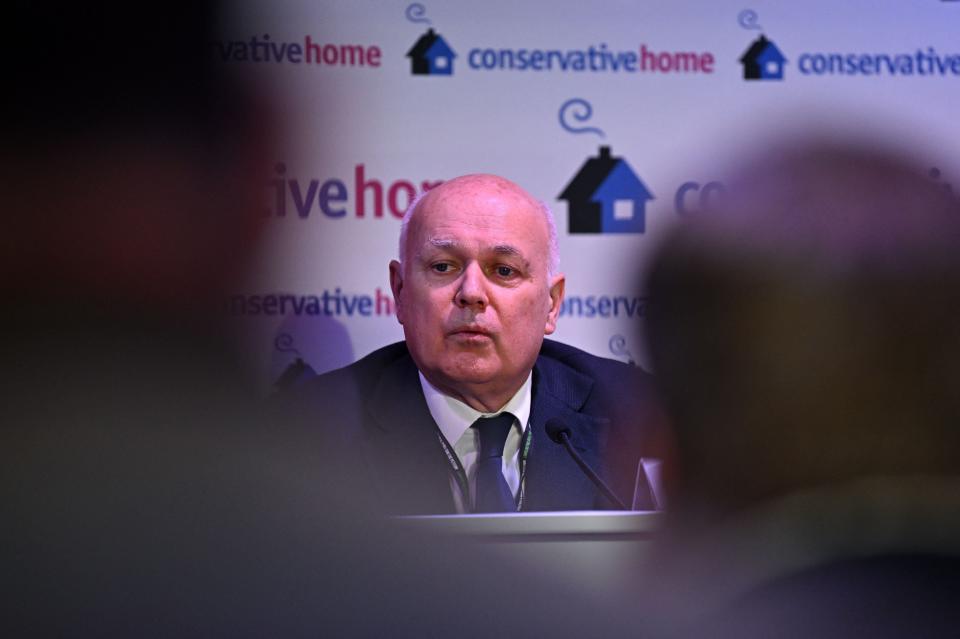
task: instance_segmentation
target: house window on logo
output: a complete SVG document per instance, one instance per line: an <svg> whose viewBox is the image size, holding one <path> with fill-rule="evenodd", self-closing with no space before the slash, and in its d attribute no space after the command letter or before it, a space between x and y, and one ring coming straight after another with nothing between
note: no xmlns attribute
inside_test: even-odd
<svg viewBox="0 0 960 639"><path fill-rule="evenodd" d="M766 63L766 72L772 76L780 74L779 65L775 60L771 60Z"/></svg>
<svg viewBox="0 0 960 639"><path fill-rule="evenodd" d="M613 216L614 220L630 220L634 218L634 204L633 200L623 200L619 199L614 201Z"/></svg>
<svg viewBox="0 0 960 639"><path fill-rule="evenodd" d="M448 65L448 59L444 56L437 56L434 60L434 65L436 69L446 69Z"/></svg>

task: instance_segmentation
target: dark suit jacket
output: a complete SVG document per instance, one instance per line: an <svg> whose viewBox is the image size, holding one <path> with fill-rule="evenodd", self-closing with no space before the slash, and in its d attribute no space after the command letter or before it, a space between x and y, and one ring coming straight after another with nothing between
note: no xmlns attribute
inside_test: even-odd
<svg viewBox="0 0 960 639"><path fill-rule="evenodd" d="M435 514L456 512L450 489L450 467L436 435L438 430L425 401L415 365L404 342L399 342L378 350L347 367L314 378L297 389L296 411L303 427L316 430L322 443L318 451L331 469L332 481L340 481L344 492L361 501L370 499L372 507L391 514ZM558 418L572 430L571 441L585 460L604 477L629 508L632 501L639 456L656 456L657 423L653 416L650 377L639 369L614 360L601 358L556 342L545 340L534 368L530 422L532 441L526 468L524 511L545 511L604 509L614 508L582 473L562 446L548 439L544 426L550 418ZM639 492L646 500L649 488Z"/></svg>

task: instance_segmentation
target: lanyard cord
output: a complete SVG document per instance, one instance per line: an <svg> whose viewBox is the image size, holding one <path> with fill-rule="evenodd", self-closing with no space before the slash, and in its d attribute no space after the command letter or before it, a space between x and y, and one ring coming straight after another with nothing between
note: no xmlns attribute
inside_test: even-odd
<svg viewBox="0 0 960 639"><path fill-rule="evenodd" d="M438 440L447 458L461 495L465 507L469 507L470 503L468 482L465 471L459 459L440 429L438 427L437 432Z"/></svg>
<svg viewBox="0 0 960 639"><path fill-rule="evenodd" d="M532 429L529 424L523 435L523 441L521 442L522 450L519 462L520 468L520 486L519 490L517 510L522 512L525 493L525 484L527 461L532 442Z"/></svg>

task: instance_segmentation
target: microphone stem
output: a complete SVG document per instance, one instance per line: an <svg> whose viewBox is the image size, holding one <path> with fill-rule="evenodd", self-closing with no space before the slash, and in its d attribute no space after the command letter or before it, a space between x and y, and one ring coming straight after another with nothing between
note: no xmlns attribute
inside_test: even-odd
<svg viewBox="0 0 960 639"><path fill-rule="evenodd" d="M600 489L604 496L621 510L628 510L621 500L612 492L600 478L583 460L570 443L569 437L566 432L560 432L560 439L573 459L581 469L593 482Z"/></svg>

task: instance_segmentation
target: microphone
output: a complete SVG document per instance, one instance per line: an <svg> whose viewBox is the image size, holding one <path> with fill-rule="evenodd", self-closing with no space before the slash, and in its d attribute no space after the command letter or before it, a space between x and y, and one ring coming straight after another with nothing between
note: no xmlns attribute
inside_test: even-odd
<svg viewBox="0 0 960 639"><path fill-rule="evenodd" d="M545 428L548 436L556 444L562 444L584 474L599 488L603 495L621 510L629 510L626 506L592 469L586 463L572 445L570 439L572 431L557 418L552 418L547 421Z"/></svg>

